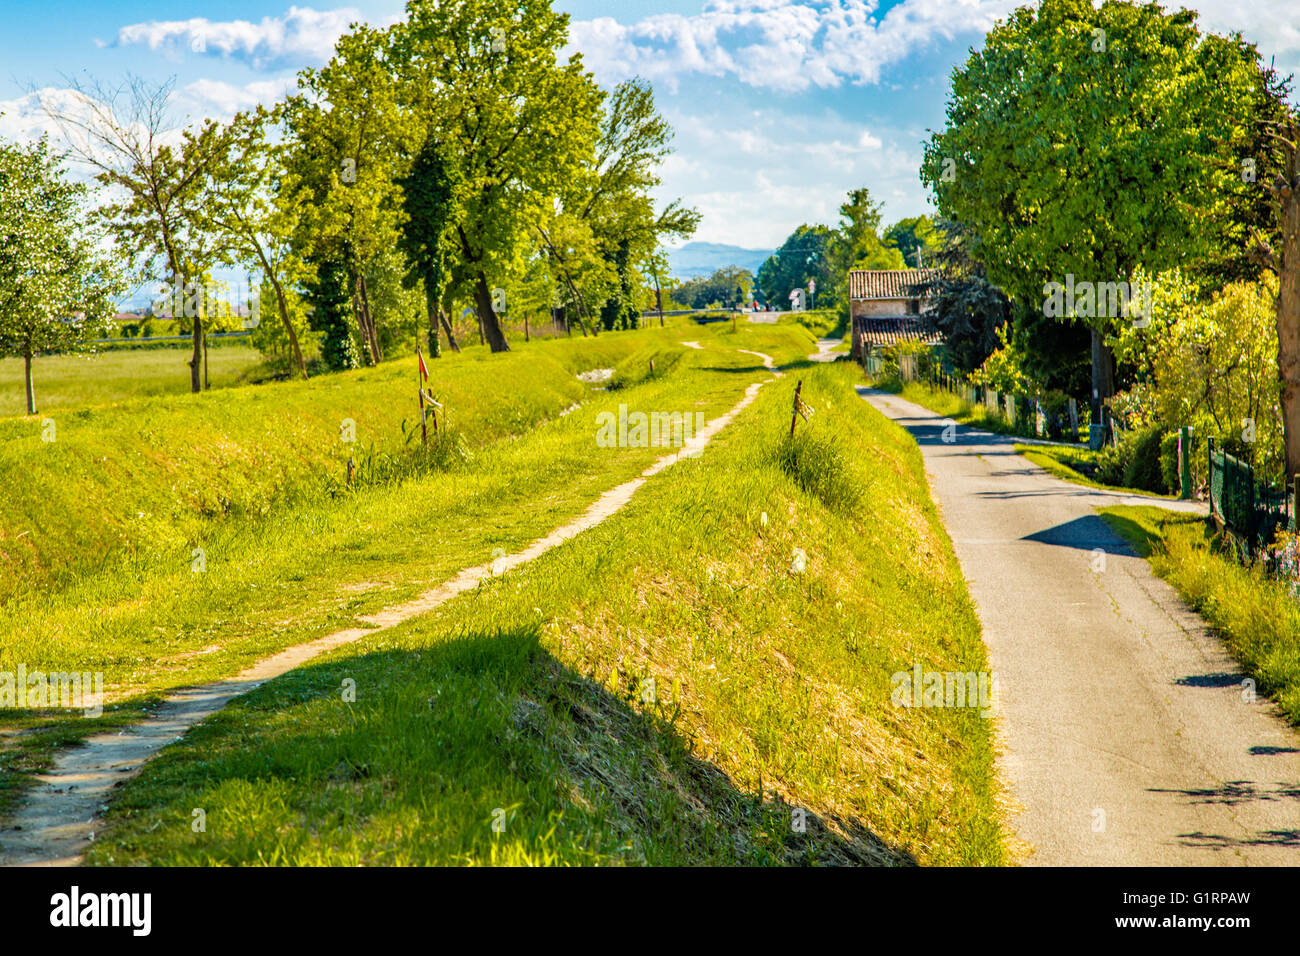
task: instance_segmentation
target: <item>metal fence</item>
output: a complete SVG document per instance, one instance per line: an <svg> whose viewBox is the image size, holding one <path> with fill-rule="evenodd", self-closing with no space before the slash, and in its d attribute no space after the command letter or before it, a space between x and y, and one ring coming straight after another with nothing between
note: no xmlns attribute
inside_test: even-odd
<svg viewBox="0 0 1300 956"><path fill-rule="evenodd" d="M1295 503L1287 488L1257 481L1252 465L1224 452L1211 437L1208 441L1209 469L1208 493L1210 517L1234 537L1249 555L1267 546L1280 528L1295 529Z"/></svg>

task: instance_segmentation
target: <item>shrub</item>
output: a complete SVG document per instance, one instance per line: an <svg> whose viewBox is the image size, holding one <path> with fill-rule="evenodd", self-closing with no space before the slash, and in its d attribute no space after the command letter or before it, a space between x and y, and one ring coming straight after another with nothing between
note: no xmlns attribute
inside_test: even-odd
<svg viewBox="0 0 1300 956"><path fill-rule="evenodd" d="M1123 463L1122 486L1140 489L1158 493L1166 493L1170 487L1163 478L1160 458L1163 430L1156 424L1138 429L1126 436L1121 448L1121 459Z"/></svg>

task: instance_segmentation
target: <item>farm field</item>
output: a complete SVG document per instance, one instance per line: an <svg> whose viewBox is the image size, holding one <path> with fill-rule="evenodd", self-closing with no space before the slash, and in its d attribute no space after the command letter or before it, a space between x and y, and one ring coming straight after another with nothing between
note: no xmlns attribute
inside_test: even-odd
<svg viewBox="0 0 1300 956"><path fill-rule="evenodd" d="M87 355L70 354L35 356L33 364L38 415L63 409L96 407L132 399L159 396L181 396L190 394L189 348L132 348L107 350ZM208 365L211 387L215 390L239 384L242 376L262 362L261 353L243 344L224 344L208 348ZM0 357L0 418L26 415L23 359Z"/></svg>

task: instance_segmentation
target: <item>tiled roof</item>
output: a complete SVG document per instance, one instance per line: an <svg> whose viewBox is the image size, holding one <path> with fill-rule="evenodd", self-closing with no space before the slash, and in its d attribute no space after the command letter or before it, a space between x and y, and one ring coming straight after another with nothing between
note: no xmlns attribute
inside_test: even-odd
<svg viewBox="0 0 1300 956"><path fill-rule="evenodd" d="M877 299L912 298L908 290L912 286L929 281L938 276L938 269L909 269L907 270L852 270L849 274L850 299Z"/></svg>
<svg viewBox="0 0 1300 956"><path fill-rule="evenodd" d="M942 338L938 333L928 330L916 316L880 317L860 317L855 318L855 323L860 332L862 340L867 346L883 346L892 345L902 341L916 341L932 345L941 344Z"/></svg>

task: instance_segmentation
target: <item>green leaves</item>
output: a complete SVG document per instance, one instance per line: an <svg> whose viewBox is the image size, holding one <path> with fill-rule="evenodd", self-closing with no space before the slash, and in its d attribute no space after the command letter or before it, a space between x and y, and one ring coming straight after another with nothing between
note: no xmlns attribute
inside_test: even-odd
<svg viewBox="0 0 1300 956"><path fill-rule="evenodd" d="M67 181L59 158L51 153L46 139L25 148L0 142L0 353L29 356L50 350L75 347L94 327L101 327L115 312L113 297L121 291L122 282L111 262L102 254L84 228L86 187Z"/></svg>

